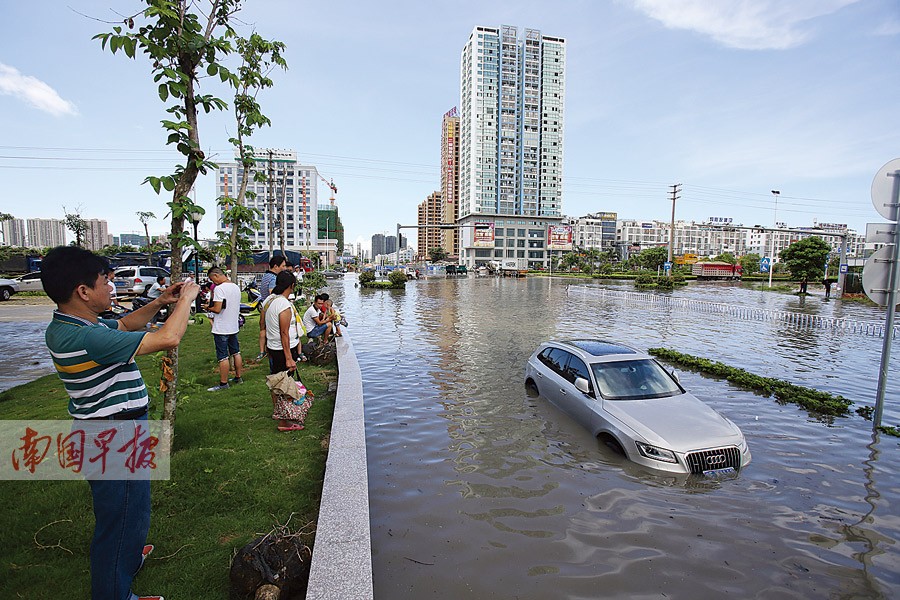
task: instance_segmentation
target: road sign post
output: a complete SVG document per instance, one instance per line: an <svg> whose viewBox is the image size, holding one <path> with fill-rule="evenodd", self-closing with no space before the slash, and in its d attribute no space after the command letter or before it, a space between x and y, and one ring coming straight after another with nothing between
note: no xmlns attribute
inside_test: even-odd
<svg viewBox="0 0 900 600"><path fill-rule="evenodd" d="M894 222L892 243L884 246L867 260L863 273L863 285L867 296L878 304L887 305L884 338L876 397L875 411L873 417L873 426L877 431L882 419L885 389L893 335L893 325L898 296L898 266L900 266L900 159L894 159L882 167L876 175L872 185L872 199L874 207L883 217Z"/></svg>

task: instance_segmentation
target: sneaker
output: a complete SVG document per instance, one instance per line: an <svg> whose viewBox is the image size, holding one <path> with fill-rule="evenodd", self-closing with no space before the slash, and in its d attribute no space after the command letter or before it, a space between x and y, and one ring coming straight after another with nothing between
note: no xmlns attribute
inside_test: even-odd
<svg viewBox="0 0 900 600"><path fill-rule="evenodd" d="M221 383L218 385L208 388L207 387L207 391L211 392L215 392L227 389L229 388L229 385L226 381L225 383Z"/></svg>
<svg viewBox="0 0 900 600"><path fill-rule="evenodd" d="M244 380L240 377L235 377L230 380L231 385L242 384Z"/></svg>
<svg viewBox="0 0 900 600"><path fill-rule="evenodd" d="M141 562L138 568L138 573L142 568L147 558L154 550L154 546L150 544L146 544L142 549Z"/></svg>

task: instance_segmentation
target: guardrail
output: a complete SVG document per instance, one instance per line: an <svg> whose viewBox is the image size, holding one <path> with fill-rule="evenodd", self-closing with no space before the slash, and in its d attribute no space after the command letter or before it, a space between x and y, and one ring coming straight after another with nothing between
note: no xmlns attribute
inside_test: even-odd
<svg viewBox="0 0 900 600"><path fill-rule="evenodd" d="M567 295L575 293L585 297L601 297L622 300L628 303L639 303L645 305L669 307L678 310L711 314L718 314L742 320L776 322L797 328L820 329L831 329L842 332L878 337L884 337L885 327L883 323L845 318L839 318L786 311L782 311L721 303L642 292L636 292L596 287L578 286L569 285L567 289ZM892 338L900 337L900 325L894 325L892 334Z"/></svg>

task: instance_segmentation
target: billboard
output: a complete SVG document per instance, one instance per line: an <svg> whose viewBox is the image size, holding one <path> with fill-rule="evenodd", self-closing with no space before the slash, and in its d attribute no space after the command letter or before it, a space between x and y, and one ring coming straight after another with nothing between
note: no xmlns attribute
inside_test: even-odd
<svg viewBox="0 0 900 600"><path fill-rule="evenodd" d="M571 225L550 225L548 228L548 250L562 250L567 251L572 250L572 243L573 237Z"/></svg>
<svg viewBox="0 0 900 600"><path fill-rule="evenodd" d="M494 223L480 222L474 223L473 242L473 247L488 248L493 248L495 236L494 233Z"/></svg>

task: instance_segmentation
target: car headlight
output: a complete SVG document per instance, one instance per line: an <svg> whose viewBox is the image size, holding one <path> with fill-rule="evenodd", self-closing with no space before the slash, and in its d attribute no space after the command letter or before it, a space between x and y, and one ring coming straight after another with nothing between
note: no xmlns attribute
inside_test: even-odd
<svg viewBox="0 0 900 600"><path fill-rule="evenodd" d="M655 460L671 463L678 463L677 459L675 455L672 451L647 444L639 441L635 441L637 448L642 456Z"/></svg>

